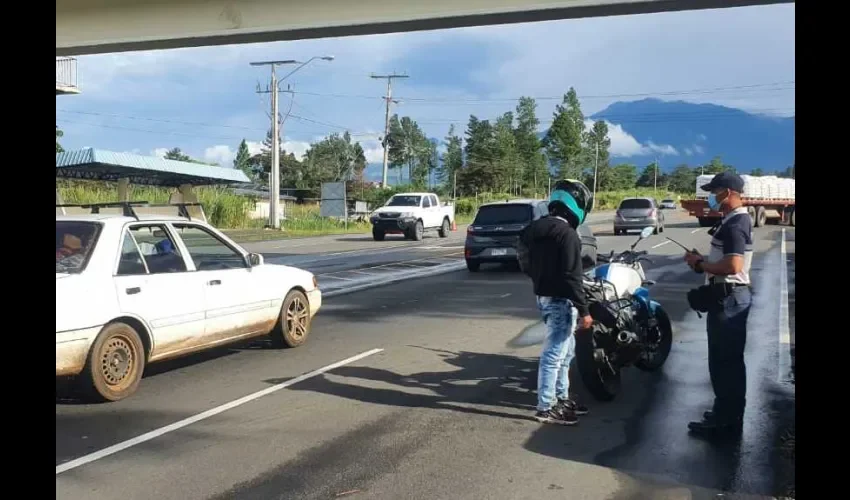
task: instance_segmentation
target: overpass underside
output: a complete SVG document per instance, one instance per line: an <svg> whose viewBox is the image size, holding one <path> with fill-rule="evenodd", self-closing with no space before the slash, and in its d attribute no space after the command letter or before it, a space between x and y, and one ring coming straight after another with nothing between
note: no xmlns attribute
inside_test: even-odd
<svg viewBox="0 0 850 500"><path fill-rule="evenodd" d="M59 56L156 49L346 36L576 18L789 3L794 0L356 0L56 0L56 52Z"/></svg>

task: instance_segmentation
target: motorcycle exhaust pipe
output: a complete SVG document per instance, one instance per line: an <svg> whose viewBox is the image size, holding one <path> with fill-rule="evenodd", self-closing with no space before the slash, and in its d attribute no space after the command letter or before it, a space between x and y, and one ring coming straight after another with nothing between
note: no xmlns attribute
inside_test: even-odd
<svg viewBox="0 0 850 500"><path fill-rule="evenodd" d="M630 344L636 340L637 340L637 336L632 332L626 331L622 331L618 333L617 338L618 342L622 344Z"/></svg>

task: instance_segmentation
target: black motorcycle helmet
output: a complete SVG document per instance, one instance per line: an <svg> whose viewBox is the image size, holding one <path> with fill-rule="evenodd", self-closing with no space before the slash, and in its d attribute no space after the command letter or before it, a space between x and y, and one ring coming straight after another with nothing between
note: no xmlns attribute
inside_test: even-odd
<svg viewBox="0 0 850 500"><path fill-rule="evenodd" d="M550 198L549 209L552 213L565 217L570 223L575 228L584 223L588 214L592 211L594 199L593 194L582 182L574 179L564 179L556 182Z"/></svg>

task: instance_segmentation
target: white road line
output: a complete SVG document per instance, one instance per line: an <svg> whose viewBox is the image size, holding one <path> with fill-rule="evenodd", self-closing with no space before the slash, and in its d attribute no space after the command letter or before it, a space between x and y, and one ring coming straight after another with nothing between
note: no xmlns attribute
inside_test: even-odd
<svg viewBox="0 0 850 500"><path fill-rule="evenodd" d="M369 272L361 270L347 270L345 271L340 271L342 272L358 274L370 276L374 276L378 274L382 274L379 272ZM371 269L369 268L361 268L364 269Z"/></svg>
<svg viewBox="0 0 850 500"><path fill-rule="evenodd" d="M335 276L331 274L324 274L320 275L317 275L317 278L327 278L340 280L347 281L355 281L355 279L351 278L346 278ZM343 272L345 271L340 271Z"/></svg>
<svg viewBox="0 0 850 500"><path fill-rule="evenodd" d="M692 230L691 233L692 234L696 233L703 230L701 229L703 228L699 228Z"/></svg>
<svg viewBox="0 0 850 500"><path fill-rule="evenodd" d="M307 373L285 382L270 387L179 421L95 452L56 466L56 475L98 460L166 434L240 406L298 383L383 351L381 348L376 348L348 358Z"/></svg>
<svg viewBox="0 0 850 500"><path fill-rule="evenodd" d="M669 243L671 242L669 240L665 240L667 241L664 241L651 247L653 249L660 247Z"/></svg>
<svg viewBox="0 0 850 500"><path fill-rule="evenodd" d="M786 237L786 232L784 227L781 232L780 251L780 268L779 272L780 286L779 317L779 337L778 380L781 384L789 380L791 371L790 346L789 300Z"/></svg>

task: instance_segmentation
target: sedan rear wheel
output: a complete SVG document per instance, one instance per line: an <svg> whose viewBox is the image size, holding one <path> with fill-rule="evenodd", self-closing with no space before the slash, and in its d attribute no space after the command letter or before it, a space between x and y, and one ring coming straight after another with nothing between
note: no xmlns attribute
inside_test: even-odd
<svg viewBox="0 0 850 500"><path fill-rule="evenodd" d="M127 398L136 391L143 375L145 363L145 350L139 335L134 328L127 324L118 322L106 325L100 333L91 348L81 380L82 389L89 398L96 401L117 401Z"/></svg>

